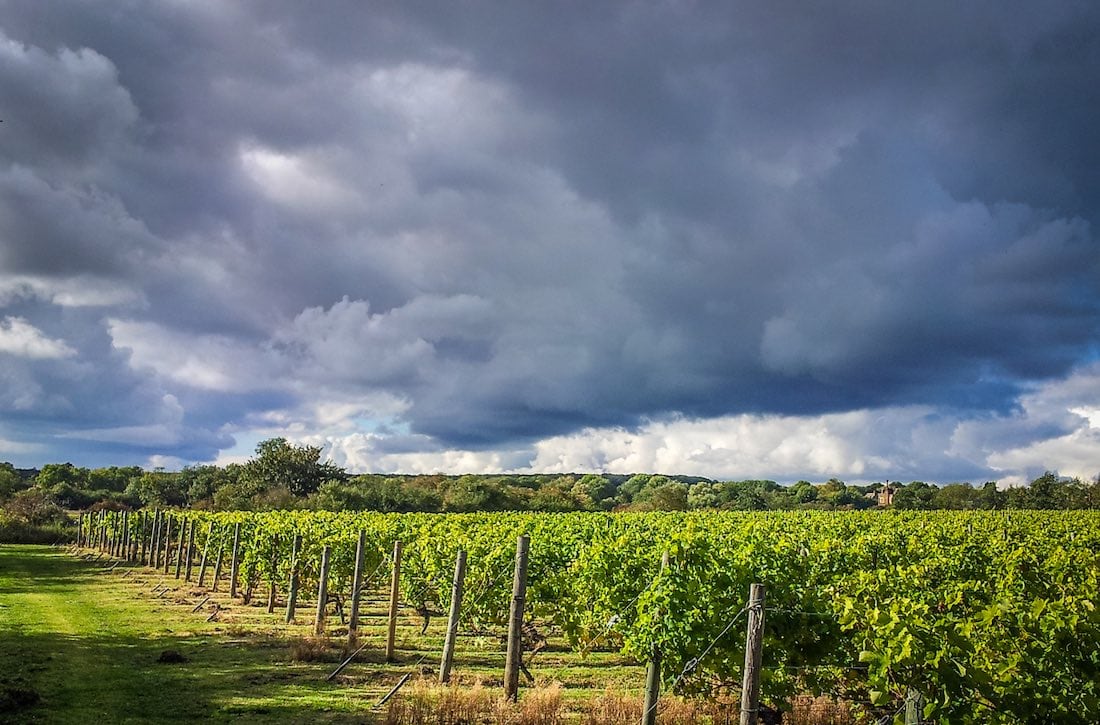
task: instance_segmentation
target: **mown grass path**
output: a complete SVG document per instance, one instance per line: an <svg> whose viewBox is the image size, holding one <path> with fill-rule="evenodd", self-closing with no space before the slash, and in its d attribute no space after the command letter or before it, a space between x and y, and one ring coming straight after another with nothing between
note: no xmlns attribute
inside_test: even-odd
<svg viewBox="0 0 1100 725"><path fill-rule="evenodd" d="M349 703L345 694L320 684L307 697L282 675L295 668L284 661L286 649L263 643L246 643L215 635L216 625L206 624L200 615L188 617L152 605L148 599L135 599L115 574L106 574L103 567L45 546L0 545L0 723L93 723L98 724L164 722L364 722L360 703ZM182 654L186 662L173 664L157 662L167 649Z"/></svg>

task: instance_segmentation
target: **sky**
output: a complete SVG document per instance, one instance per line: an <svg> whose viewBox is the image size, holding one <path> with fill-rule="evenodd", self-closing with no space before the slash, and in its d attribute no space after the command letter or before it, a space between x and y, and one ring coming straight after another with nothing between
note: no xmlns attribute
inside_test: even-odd
<svg viewBox="0 0 1100 725"><path fill-rule="evenodd" d="M355 473L655 472L726 478L1023 482L1047 470L1091 480L1100 472L1100 5L1095 2L627 2L292 2L288 0L0 0L0 458L27 467L48 464L166 466L246 460L260 440L277 436L323 448L325 457Z"/></svg>

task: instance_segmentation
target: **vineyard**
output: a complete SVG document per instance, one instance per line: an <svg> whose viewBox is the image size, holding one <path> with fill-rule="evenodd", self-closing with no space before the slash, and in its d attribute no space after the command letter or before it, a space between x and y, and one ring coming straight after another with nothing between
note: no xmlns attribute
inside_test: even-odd
<svg viewBox="0 0 1100 725"><path fill-rule="evenodd" d="M522 616L524 625L581 653L612 650L642 662L658 660L662 691L713 697L741 693L750 585L765 584L760 694L764 703L781 710L793 695L825 694L860 706L870 719L950 722L1100 722L1100 514L1094 512L846 513L448 514L150 511L82 516L79 542L154 566L222 584L241 597L282 597L290 618L299 592L321 602L316 612L298 611L325 632L325 605L330 599L351 610L350 637L354 638L357 592L393 582L401 605L426 617L445 617L451 609L457 557L463 551L466 565L458 624L466 631L500 631L508 626L518 537L529 537Z"/></svg>

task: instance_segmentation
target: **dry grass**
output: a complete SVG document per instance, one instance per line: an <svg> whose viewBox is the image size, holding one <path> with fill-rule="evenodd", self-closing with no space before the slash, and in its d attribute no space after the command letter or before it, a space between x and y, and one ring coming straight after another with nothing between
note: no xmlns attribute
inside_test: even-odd
<svg viewBox="0 0 1100 725"><path fill-rule="evenodd" d="M563 722L564 712L560 686L555 684L527 691L519 703L507 702L498 688L488 689L480 681L469 687L442 687L420 679L399 700L391 701L384 721L385 725L469 725L475 723L490 725L558 725Z"/></svg>
<svg viewBox="0 0 1100 725"><path fill-rule="evenodd" d="M290 649L290 660L298 662L341 662L346 658L348 653L344 640L332 639L324 637L303 637L292 642Z"/></svg>
<svg viewBox="0 0 1100 725"><path fill-rule="evenodd" d="M838 702L826 697L807 697L794 698L791 713L784 713L784 723L790 722L794 725L854 725L857 721L853 716L851 709L845 702Z"/></svg>
<svg viewBox="0 0 1100 725"><path fill-rule="evenodd" d="M596 698L574 705L577 709L566 708L559 684L525 690L519 703L508 702L503 698L498 685L488 686L481 682L466 686L442 687L422 678L389 704L384 721L385 725L559 725L569 722L584 725L621 725L641 722L641 697L608 691ZM660 700L658 720L663 725L725 725L738 722L739 710L736 701L704 701L668 696ZM854 725L855 721L844 704L829 699L804 697L796 699L791 710L783 714L783 725Z"/></svg>

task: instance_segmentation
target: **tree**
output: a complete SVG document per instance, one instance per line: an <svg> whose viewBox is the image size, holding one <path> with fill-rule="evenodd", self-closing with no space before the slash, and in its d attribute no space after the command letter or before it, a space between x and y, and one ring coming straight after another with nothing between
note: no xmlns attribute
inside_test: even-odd
<svg viewBox="0 0 1100 725"><path fill-rule="evenodd" d="M182 485L182 480L178 474L161 471L156 471L145 473L131 481L126 490L127 494L140 500L141 504L147 506L184 506L187 502L186 492Z"/></svg>
<svg viewBox="0 0 1100 725"><path fill-rule="evenodd" d="M12 496L17 492L27 487L24 483L12 464L8 462L0 462L0 501L6 500Z"/></svg>
<svg viewBox="0 0 1100 725"><path fill-rule="evenodd" d="M652 476L649 474L640 473L632 476L619 487L618 494L619 500L624 503L630 503L643 489L647 487Z"/></svg>
<svg viewBox="0 0 1100 725"><path fill-rule="evenodd" d="M108 468L99 468L90 470L87 474L87 489L120 493L126 490L130 483L143 475L143 470L138 466L126 467L113 466Z"/></svg>
<svg viewBox="0 0 1100 725"><path fill-rule="evenodd" d="M255 456L245 464L244 476L252 481L258 492L269 489L283 487L296 496L304 496L317 491L322 483L329 480L345 481L348 475L344 469L329 462L320 462L321 447L291 445L285 438L274 438L258 443Z"/></svg>
<svg viewBox="0 0 1100 725"><path fill-rule="evenodd" d="M982 487L979 493L978 500L978 507L982 509L993 510L999 510L1004 508L1006 503L1006 495L1004 491L999 490L996 483L992 481L988 481Z"/></svg>
<svg viewBox="0 0 1100 725"><path fill-rule="evenodd" d="M818 490L809 482L804 480L800 480L793 485L790 490L790 494L793 500L799 504L808 504L818 499Z"/></svg>
<svg viewBox="0 0 1100 725"><path fill-rule="evenodd" d="M457 512L490 511L516 508L507 493L499 485L474 475L466 475L453 482L445 491L443 499L444 511Z"/></svg>
<svg viewBox="0 0 1100 725"><path fill-rule="evenodd" d="M588 508L610 508L613 504L612 499L616 492L614 487L605 477L595 474L584 474L571 488L572 495Z"/></svg>
<svg viewBox="0 0 1100 725"><path fill-rule="evenodd" d="M31 489L22 491L14 495L3 507L3 512L6 516L19 523L35 526L67 522L67 518L63 510L53 500L40 490Z"/></svg>
<svg viewBox="0 0 1100 725"><path fill-rule="evenodd" d="M981 508L981 492L975 489L969 483L951 483L934 492L932 499L932 506L937 509L962 510Z"/></svg>
<svg viewBox="0 0 1100 725"><path fill-rule="evenodd" d="M659 478L663 482L654 487L647 487L636 497L635 501L649 504L653 510L678 511L688 510L688 485L672 481L662 476L655 476L650 480L651 484Z"/></svg>
<svg viewBox="0 0 1100 725"><path fill-rule="evenodd" d="M56 464L51 463L44 466L39 472L35 480L35 485L46 490L61 484L66 484L81 489L88 489L89 469L76 467L72 463Z"/></svg>
<svg viewBox="0 0 1100 725"><path fill-rule="evenodd" d="M895 508L907 510L929 510L933 508L933 501L937 488L922 481L913 481L899 489L895 495L893 504Z"/></svg>
<svg viewBox="0 0 1100 725"><path fill-rule="evenodd" d="M711 509L716 508L723 502L723 486L719 483L700 483L689 487L687 504L690 509Z"/></svg>
<svg viewBox="0 0 1100 725"><path fill-rule="evenodd" d="M218 490L237 481L242 474L243 468L242 464L232 463L223 468L215 465L204 465L184 467L177 475L179 480L179 490L185 493L188 504L192 506L205 502L210 502Z"/></svg>

